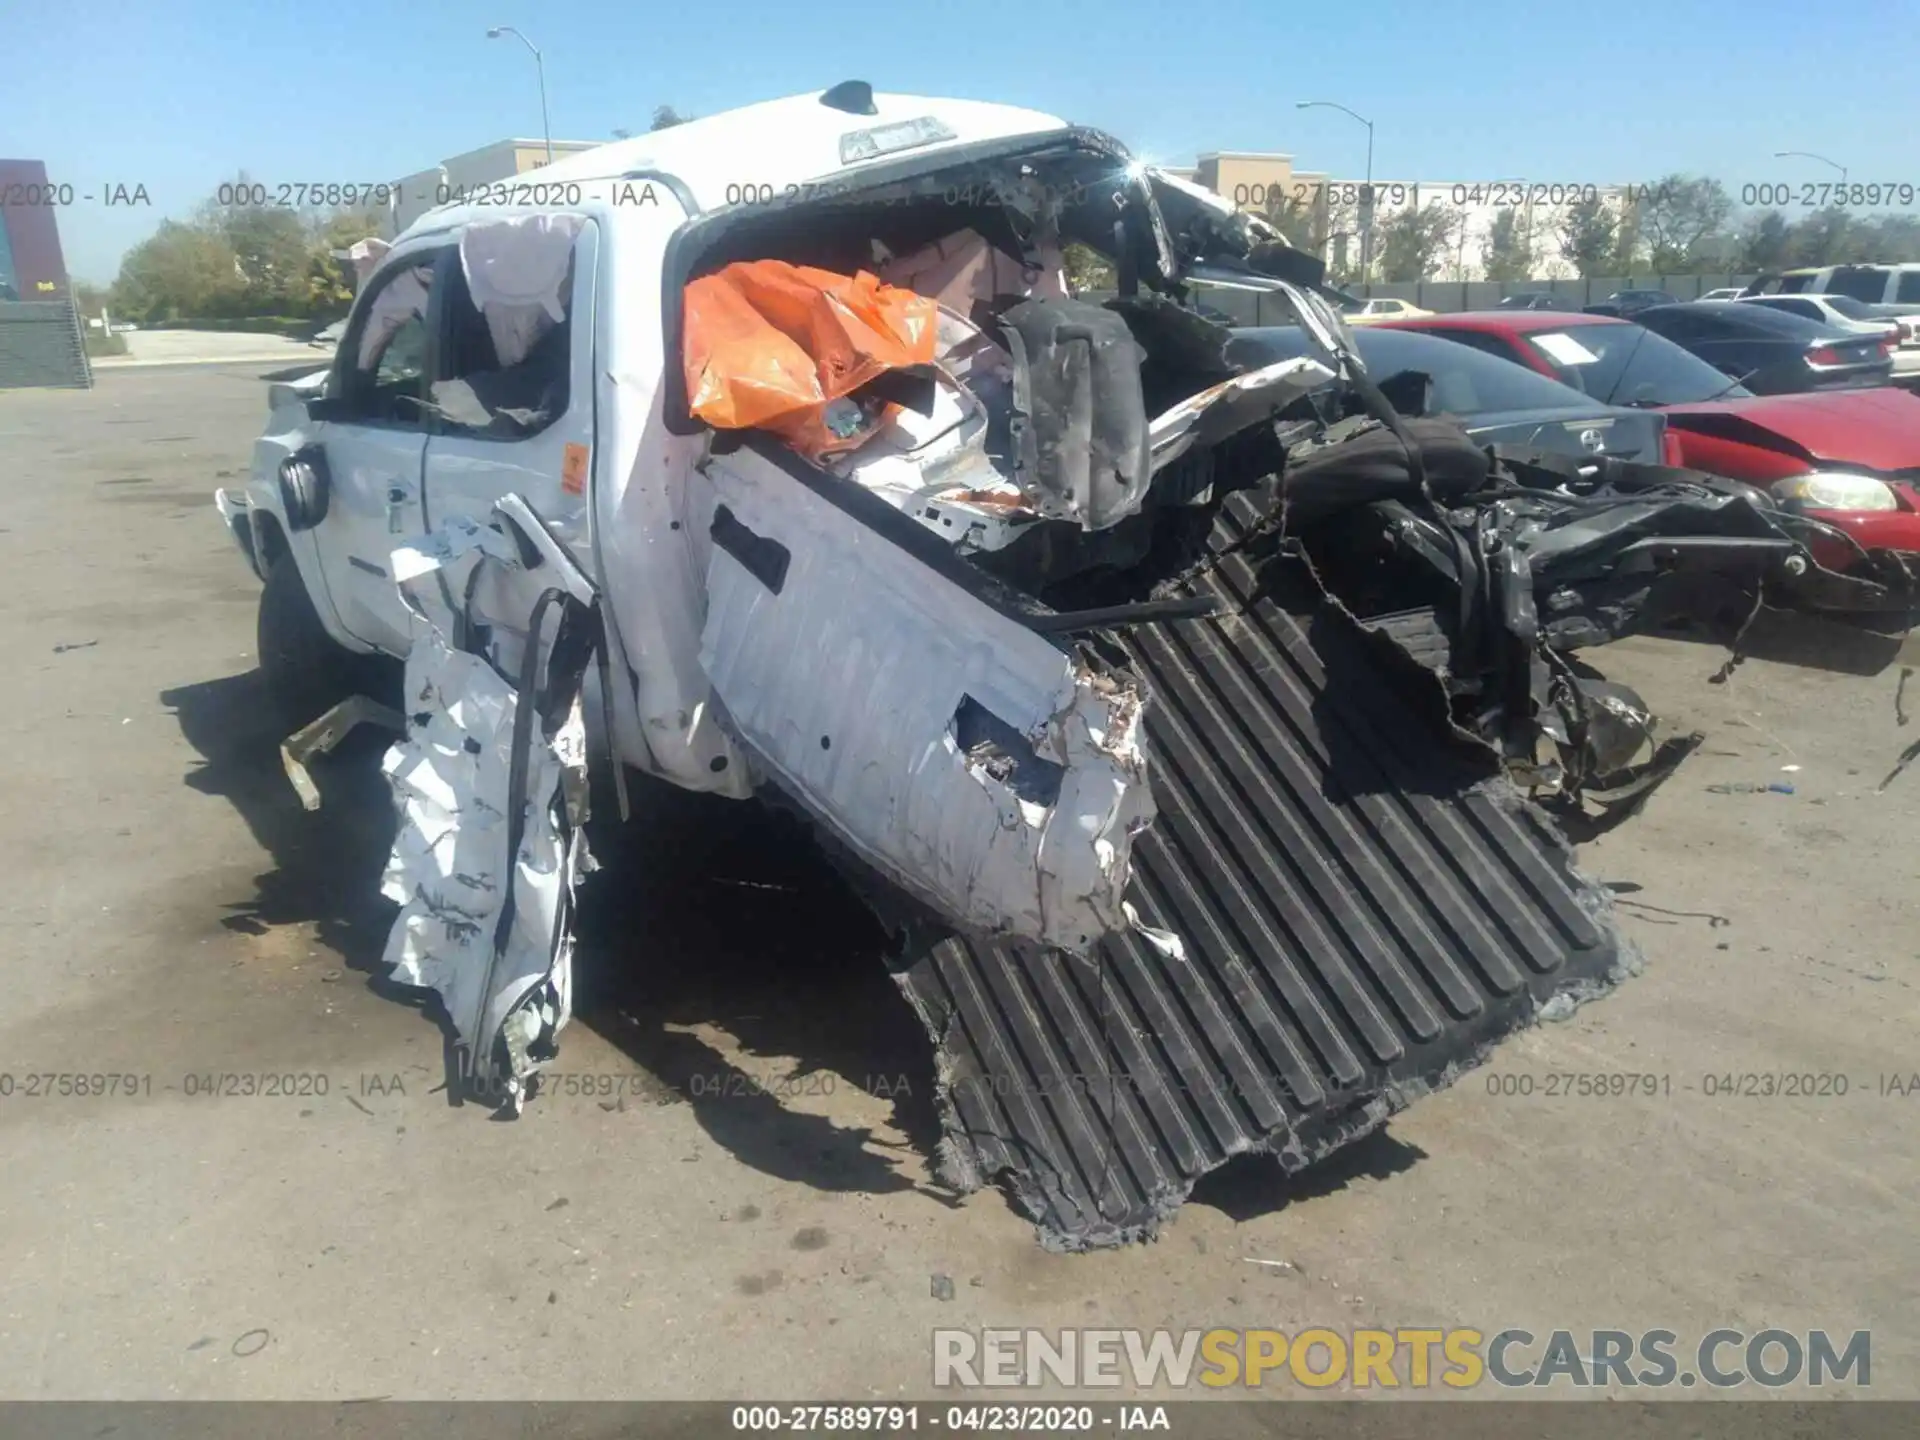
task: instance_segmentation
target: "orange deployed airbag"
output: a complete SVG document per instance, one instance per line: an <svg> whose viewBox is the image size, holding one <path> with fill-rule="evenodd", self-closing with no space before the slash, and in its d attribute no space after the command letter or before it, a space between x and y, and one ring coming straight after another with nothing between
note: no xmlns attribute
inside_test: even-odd
<svg viewBox="0 0 1920 1440"><path fill-rule="evenodd" d="M886 284L864 271L850 276L776 260L739 262L692 282L685 291L684 370L691 414L718 428L765 428L777 434L811 459L856 445L872 434L872 427L827 426L826 408L885 371L932 363L936 344L937 304L932 299Z"/></svg>

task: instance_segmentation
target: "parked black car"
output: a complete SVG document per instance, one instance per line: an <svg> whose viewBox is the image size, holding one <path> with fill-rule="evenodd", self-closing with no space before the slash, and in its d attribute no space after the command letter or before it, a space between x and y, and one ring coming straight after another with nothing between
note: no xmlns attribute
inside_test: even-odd
<svg viewBox="0 0 1920 1440"><path fill-rule="evenodd" d="M1892 344L1873 335L1846 331L1764 306L1731 301L1698 301L1649 308L1632 316L1638 323L1683 347L1760 395L1885 384L1892 374Z"/></svg>
<svg viewBox="0 0 1920 1440"><path fill-rule="evenodd" d="M1529 446L1582 458L1601 454L1656 464L1665 458L1665 417L1653 411L1610 406L1508 360L1431 335L1362 325L1354 328L1354 341L1366 369L1405 415L1450 415L1479 443ZM1311 353L1298 327L1237 328L1228 346L1228 361L1251 369Z"/></svg>
<svg viewBox="0 0 1920 1440"><path fill-rule="evenodd" d="M1630 289L1612 293L1605 301L1584 307L1585 313L1615 316L1624 318L1635 317L1642 311L1652 307L1677 304L1677 297L1659 289Z"/></svg>
<svg viewBox="0 0 1920 1440"><path fill-rule="evenodd" d="M1495 308L1512 309L1571 311L1578 309L1571 298L1546 291L1522 291L1508 295L1499 300Z"/></svg>

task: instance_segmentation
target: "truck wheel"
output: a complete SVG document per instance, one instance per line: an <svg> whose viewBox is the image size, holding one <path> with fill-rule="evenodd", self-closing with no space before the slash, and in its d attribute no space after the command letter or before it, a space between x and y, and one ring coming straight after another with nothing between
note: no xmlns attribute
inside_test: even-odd
<svg viewBox="0 0 1920 1440"><path fill-rule="evenodd" d="M292 557L282 554L268 569L260 599L257 622L257 658L270 696L289 732L306 724L364 687L366 667L360 657L340 646L325 631Z"/></svg>

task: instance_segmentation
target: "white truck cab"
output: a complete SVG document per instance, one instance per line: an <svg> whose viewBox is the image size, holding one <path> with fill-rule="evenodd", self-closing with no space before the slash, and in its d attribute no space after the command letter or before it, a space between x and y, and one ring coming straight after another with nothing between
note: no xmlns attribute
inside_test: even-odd
<svg viewBox="0 0 1920 1440"><path fill-rule="evenodd" d="M407 655L410 623L386 558L396 546L460 516L483 517L504 494L520 494L591 573L646 577L608 587L608 629L633 683L614 687L611 740L622 761L690 788L749 794L748 769L715 716L699 655L708 536L691 534L688 488L714 433L688 416L678 353L681 287L719 245L768 253L873 191L911 234L1035 204L1050 218L1068 199L1115 216L1129 194L1149 252L1169 279L1186 257L1175 256L1167 219L1216 225L1239 245L1278 237L1209 193L1131 162L1113 141L1038 112L987 103L880 94L855 81L823 93L767 102L593 149L425 214L400 236L360 288L321 396L280 405L255 447L250 484L217 496L222 513L263 582L260 664L301 721L367 679L350 657ZM1071 155L1114 194L1096 196L1084 178L1050 183L1022 157ZM513 334L532 343L503 358L499 344ZM493 290L476 305L473 280L485 274ZM993 193L1026 179L1032 196Z"/></svg>
<svg viewBox="0 0 1920 1440"><path fill-rule="evenodd" d="M396 974L440 989L479 1073L525 1079L567 1017L567 900L581 858L572 804L586 661L571 639L590 632L614 759L685 788L741 797L772 789L805 811L869 872L972 931L1083 950L1137 920L1123 899L1132 839L1152 818L1142 738L1145 683L1074 634L1167 609L1140 590L1117 607L1070 599L1072 581L1126 572L1216 497L1213 451L1358 366L1313 259L1209 192L1136 163L1109 137L1013 106L891 95L851 82L600 147L424 214L382 254L360 288L320 393L280 386L245 489L218 493L219 509L262 581L259 664L296 723L345 714L347 697L387 688L369 666L405 660L404 740L386 762L403 816L385 891L403 906L388 946ZM776 428L716 417L707 389L826 377L822 332L867 323L847 307L864 297L906 312L914 355L825 398L857 423L812 449ZM1249 371L1227 362L1228 330L1180 302L1190 280L1271 293L1298 316L1315 352ZM697 358L725 317L690 317L696 287L722 309L741 272L773 276L821 311L717 360ZM1066 252L1082 244L1113 267L1119 295L1098 307L1068 293Z"/></svg>

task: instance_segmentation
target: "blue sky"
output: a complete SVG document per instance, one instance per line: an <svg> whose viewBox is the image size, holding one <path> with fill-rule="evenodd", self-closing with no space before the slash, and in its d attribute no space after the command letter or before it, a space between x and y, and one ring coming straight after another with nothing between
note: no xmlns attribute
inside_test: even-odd
<svg viewBox="0 0 1920 1440"><path fill-rule="evenodd" d="M625 0L311 0L301 5L220 0L81 0L34 7L7 26L6 80L0 91L0 156L45 159L51 176L97 195L110 183L145 184L151 209L75 205L60 217L69 268L77 278L110 281L124 252L170 214L183 214L242 168L260 182L365 182L396 178L505 136L540 133L533 60L515 41L485 39L488 25L516 25L544 50L554 138L609 139L614 128L644 129L656 103L699 114L860 77L880 89L1023 104L1112 131L1146 157L1180 165L1213 149L1293 152L1300 167L1359 177L1366 133L1338 111L1297 111L1297 99L1335 99L1374 120L1376 177L1615 184L1678 171L1713 173L1730 184L1838 178L1812 161L1772 159L1783 148L1821 152L1850 167L1852 179L1920 181L1920 96L1898 59L1920 54L1920 13L1902 0L1813 6L1781 0L1558 3L1554 0L1391 0L1307 5L1282 1L1006 0L890 6L755 0L679 4Z"/></svg>

